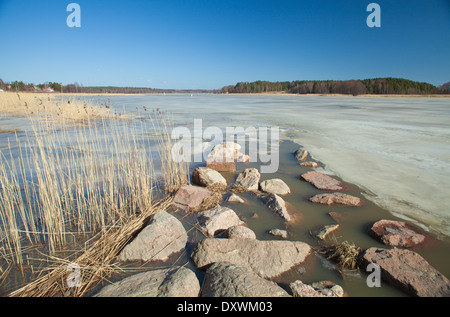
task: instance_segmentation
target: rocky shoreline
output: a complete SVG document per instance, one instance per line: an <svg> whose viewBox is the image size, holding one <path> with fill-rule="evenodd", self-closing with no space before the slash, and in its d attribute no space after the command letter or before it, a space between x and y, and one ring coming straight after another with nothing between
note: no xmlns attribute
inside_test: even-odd
<svg viewBox="0 0 450 317"><path fill-rule="evenodd" d="M296 278L283 287L273 281L279 276L301 265L315 254L315 248L306 242L286 240L290 231L274 227L269 232L277 239L271 240L257 240L256 235L232 208L221 206L223 200L232 204L246 204L240 193L251 192L271 211L285 223L293 222L295 217L290 214L290 207L282 197L295 194L283 180L276 178L260 181L261 176L256 168L249 167L240 172L231 184L223 177L222 172L232 173L237 170L234 161L246 163L247 157L239 152L241 146L225 141L215 148L205 166L196 167L192 175L193 184L180 187L173 200L173 210L162 210L155 214L146 226L118 255L119 261L164 261L186 251L194 266L205 274L202 283L193 270L183 266L152 270L132 275L102 288L93 296L206 297L346 297L344 288L330 281L317 281L308 285ZM369 264L376 265L379 269L381 280L411 296L450 296L450 281L418 254L408 248L424 243L427 237L406 222L381 219L371 226L368 235L378 242L384 244L387 248L373 247L360 252L358 259L361 272L365 272ZM310 203L331 206L347 206L357 208L365 202L345 192L347 188L342 182L328 175L313 170L318 166L316 162L308 161L309 155L306 150L300 149L294 153L299 165L312 169L300 176L298 181L306 182L324 192L306 198ZM187 250L188 234L181 221L174 216L180 213L195 217L197 221L195 228L205 236L191 250ZM324 225L314 237L324 241L330 233L338 229L343 215L329 213L336 223Z"/></svg>

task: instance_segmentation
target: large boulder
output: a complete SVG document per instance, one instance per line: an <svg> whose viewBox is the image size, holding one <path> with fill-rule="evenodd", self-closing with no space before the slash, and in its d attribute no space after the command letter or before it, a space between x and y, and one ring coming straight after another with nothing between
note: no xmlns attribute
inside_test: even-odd
<svg viewBox="0 0 450 317"><path fill-rule="evenodd" d="M433 267L422 257L418 254L408 249L385 249L372 247L366 250L362 255L362 270L366 270L367 265L371 263L377 264L380 267L381 279L390 284L402 290L408 294L413 296L428 297L450 297L450 281Z"/></svg>
<svg viewBox="0 0 450 317"><path fill-rule="evenodd" d="M186 185L179 188L173 199L173 205L178 208L184 209L186 208L190 209L194 209L200 206L203 201L213 195L213 192L206 189L198 186Z"/></svg>
<svg viewBox="0 0 450 317"><path fill-rule="evenodd" d="M132 275L112 284L103 287L94 297L198 297L200 292L200 284L194 272L189 269L182 267L176 267L172 268L155 270Z"/></svg>
<svg viewBox="0 0 450 317"><path fill-rule="evenodd" d="M211 151L208 156L211 157L223 157L228 158L233 161L234 160L235 160L237 156L240 151L241 147L238 143L227 141L226 141L219 144L215 145Z"/></svg>
<svg viewBox="0 0 450 317"><path fill-rule="evenodd" d="M402 247L406 247L406 248L414 246L424 241L425 236L417 232L410 226L406 223L401 221L385 220L381 220L374 223L370 229L369 234L377 240L389 246Z"/></svg>
<svg viewBox="0 0 450 317"><path fill-rule="evenodd" d="M245 162L249 162L249 156L244 154L240 152L241 146L237 143L229 141L224 142L216 145L209 154L208 157L217 158L222 158L227 161L232 162L232 161Z"/></svg>
<svg viewBox="0 0 450 317"><path fill-rule="evenodd" d="M271 194L269 195L264 197L263 200L267 207L271 210L276 214L286 221L290 221L291 219L290 215L288 214L287 209L285 205L285 201L280 197L276 194Z"/></svg>
<svg viewBox="0 0 450 317"><path fill-rule="evenodd" d="M218 205L213 208L203 211L198 214L198 218L200 227L205 233L208 237L214 237L217 231L223 231L231 227L244 224L243 223L232 209Z"/></svg>
<svg viewBox="0 0 450 317"><path fill-rule="evenodd" d="M149 261L166 260L171 254L176 253L185 248L187 241L187 234L181 222L175 217L165 211L161 210L154 215L148 225L128 244L121 251L118 256L119 260L124 261L136 260Z"/></svg>
<svg viewBox="0 0 450 317"><path fill-rule="evenodd" d="M247 268L227 262L216 262L207 269L202 287L201 297L289 297L288 293L274 282L265 279L257 275L252 271Z"/></svg>
<svg viewBox="0 0 450 317"><path fill-rule="evenodd" d="M205 167L198 167L193 171L192 176L193 182L198 185L203 186L207 186L215 184L220 184L226 186L227 182L225 178L217 171L213 169Z"/></svg>
<svg viewBox="0 0 450 317"><path fill-rule="evenodd" d="M234 184L234 187L239 187L244 188L247 190L253 191L257 191L259 187L260 174L258 170L255 168L247 168L239 174Z"/></svg>
<svg viewBox="0 0 450 317"><path fill-rule="evenodd" d="M343 297L344 293L342 287L338 285L328 281L317 282L310 285L306 284L299 280L297 280L289 284L294 297Z"/></svg>
<svg viewBox="0 0 450 317"><path fill-rule="evenodd" d="M250 269L256 274L264 278L272 278L279 275L304 261L311 251L311 247L306 243L298 241L290 241L276 240L263 241L252 239L220 239L208 238L199 242L195 247L191 255L191 259L198 268L203 268L213 263L227 261L233 264L242 266Z"/></svg>
<svg viewBox="0 0 450 317"><path fill-rule="evenodd" d="M279 179L268 179L270 180L265 180L260 183L261 190L268 193L273 193L279 195L286 195L290 193L290 189L289 187L283 180Z"/></svg>
<svg viewBox="0 0 450 317"><path fill-rule="evenodd" d="M323 190L342 190L343 186L341 182L325 174L314 171L310 171L301 175L301 178L315 186L317 188Z"/></svg>
<svg viewBox="0 0 450 317"><path fill-rule="evenodd" d="M316 203L327 205L334 205L355 206L359 206L361 203L361 199L357 197L350 195L342 193L324 193L322 194L318 194L314 196L309 199L311 202Z"/></svg>

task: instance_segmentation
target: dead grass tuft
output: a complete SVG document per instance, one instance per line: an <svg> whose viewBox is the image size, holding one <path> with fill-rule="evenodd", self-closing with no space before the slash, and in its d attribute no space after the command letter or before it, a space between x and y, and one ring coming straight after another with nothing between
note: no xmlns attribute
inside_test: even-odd
<svg viewBox="0 0 450 317"><path fill-rule="evenodd" d="M192 212L196 212L210 209L218 205L223 202L223 197L222 193L218 192L214 192L212 195L204 199L201 204L197 207L190 210Z"/></svg>
<svg viewBox="0 0 450 317"><path fill-rule="evenodd" d="M361 250L362 249L347 241L340 243L336 243L327 247L323 247L320 251L321 254L325 255L327 259L331 260L338 263L341 268L348 269L356 269L358 265L358 260Z"/></svg>
<svg viewBox="0 0 450 317"><path fill-rule="evenodd" d="M249 191L248 189L244 187L239 185L236 185L232 187L231 192L236 193L245 193Z"/></svg>
<svg viewBox="0 0 450 317"><path fill-rule="evenodd" d="M209 185L205 188L208 189L208 190L216 193L220 193L222 194L226 192L227 190L227 185L226 185L219 183L215 183L210 185Z"/></svg>

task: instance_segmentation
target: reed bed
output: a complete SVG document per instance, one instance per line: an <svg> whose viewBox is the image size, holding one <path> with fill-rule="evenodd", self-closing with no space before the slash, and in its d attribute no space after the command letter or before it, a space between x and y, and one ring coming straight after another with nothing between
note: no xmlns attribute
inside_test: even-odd
<svg viewBox="0 0 450 317"><path fill-rule="evenodd" d="M7 92L6 92L0 93L0 113L19 116L45 116L49 118L53 118L58 120L63 119L74 121L79 121L97 118L119 118L122 114L115 113L107 103L101 104L96 104L86 101L86 99L77 98L73 96L68 97L60 94L44 93Z"/></svg>
<svg viewBox="0 0 450 317"><path fill-rule="evenodd" d="M10 141L6 150L0 152L0 254L7 268L0 267L0 283L7 277L12 267L23 271L29 261L27 249L37 247L44 258L58 259L57 254L78 238L83 248L75 250L55 268L46 274L48 267L43 267L36 280L11 294L13 296L82 296L96 283L116 269L115 256L131 237L156 210L165 208L170 200L170 194L189 181L188 166L184 163L176 163L171 156L172 141L169 132L172 124L164 113L158 112L142 120L119 120L109 117L88 116L75 126L72 119L67 121L62 115L57 122L45 115L35 119L30 118L32 134L19 133ZM68 288L65 278L69 261L77 263L83 270L83 287Z"/></svg>

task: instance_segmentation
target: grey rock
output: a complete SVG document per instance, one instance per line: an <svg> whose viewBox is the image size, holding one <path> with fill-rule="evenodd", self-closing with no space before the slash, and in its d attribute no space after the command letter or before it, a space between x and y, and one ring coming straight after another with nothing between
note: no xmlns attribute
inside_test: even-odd
<svg viewBox="0 0 450 317"><path fill-rule="evenodd" d="M339 224L335 224L333 225L326 225L322 227L316 236L317 237L322 240L324 240L328 234L338 229L339 228Z"/></svg>
<svg viewBox="0 0 450 317"><path fill-rule="evenodd" d="M286 221L290 221L292 219L291 218L287 211L284 200L276 194L271 194L263 198L263 200L267 207L273 211L276 214Z"/></svg>
<svg viewBox="0 0 450 317"><path fill-rule="evenodd" d="M193 180L194 183L201 186L206 186L216 184L221 184L226 186L227 182L225 178L217 171L213 169L205 167L197 167L193 172L192 176Z"/></svg>
<svg viewBox="0 0 450 317"><path fill-rule="evenodd" d="M240 225L236 226L233 226L227 229L226 233L226 237L232 239L256 239L256 235L253 230L247 227Z"/></svg>
<svg viewBox="0 0 450 317"><path fill-rule="evenodd" d="M233 193L232 194L228 196L227 201L228 202L232 202L243 203L245 202L242 198L237 195Z"/></svg>
<svg viewBox="0 0 450 317"><path fill-rule="evenodd" d="M293 297L343 297L344 293L342 287L338 285L328 281L317 282L310 285L306 284L299 280L293 282L289 285L293 293Z"/></svg>
<svg viewBox="0 0 450 317"><path fill-rule="evenodd" d="M274 236L283 238L287 238L288 236L288 232L286 230L276 229L270 229L268 233Z"/></svg>
<svg viewBox="0 0 450 317"><path fill-rule="evenodd" d="M214 237L216 231L222 231L234 226L238 225L242 225L243 223L232 209L218 205L213 208L203 211L198 214L198 219L201 227L208 237Z"/></svg>
<svg viewBox="0 0 450 317"><path fill-rule="evenodd" d="M296 265L302 263L310 253L311 248L308 244L298 241L289 241L277 240L263 241L251 239L218 239L208 238L199 242L195 247L191 255L191 259L198 268L203 268L213 263L225 261L251 269L256 274L264 278L272 278L290 269Z"/></svg>
<svg viewBox="0 0 450 317"><path fill-rule="evenodd" d="M260 277L247 268L227 262L216 262L208 268L206 272L201 295L203 297L289 297L289 294L283 289L275 283Z"/></svg>
<svg viewBox="0 0 450 317"><path fill-rule="evenodd" d="M118 256L119 260L123 261L136 260L149 261L166 260L172 254L180 251L185 248L187 241L187 234L181 222L175 217L162 210L157 212L147 226L127 245L123 249Z"/></svg>
<svg viewBox="0 0 450 317"><path fill-rule="evenodd" d="M290 189L288 185L283 181L280 179L270 179L268 180L262 181L260 184L261 190L268 193L273 193L279 195L285 195L290 194Z"/></svg>
<svg viewBox="0 0 450 317"><path fill-rule="evenodd" d="M200 285L195 273L189 269L182 267L176 267L174 268L162 269L150 271L132 275L112 284L103 287L94 297L198 297L200 290Z"/></svg>
<svg viewBox="0 0 450 317"><path fill-rule="evenodd" d="M256 168L248 168L239 174L234 184L234 186L239 186L251 191L257 191L259 187L260 174Z"/></svg>

